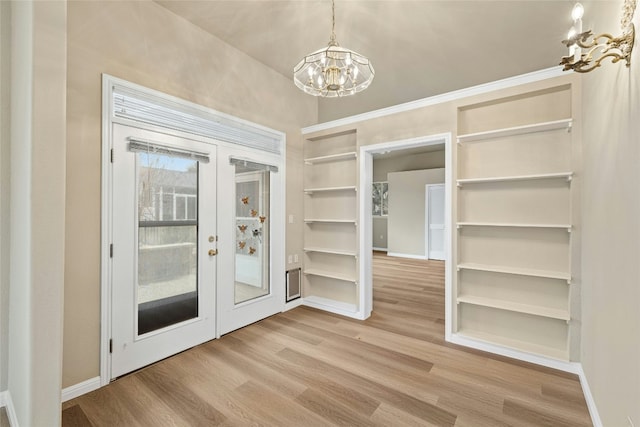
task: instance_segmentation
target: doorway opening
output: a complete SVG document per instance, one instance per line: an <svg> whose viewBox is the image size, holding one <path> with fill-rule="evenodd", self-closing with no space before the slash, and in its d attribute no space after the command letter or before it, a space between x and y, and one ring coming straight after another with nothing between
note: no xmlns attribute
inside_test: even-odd
<svg viewBox="0 0 640 427"><path fill-rule="evenodd" d="M447 133L394 141L360 147L359 160L359 220L360 228L359 245L360 261L359 265L360 303L367 318L373 309L373 250L375 246L373 242L373 214L374 205L372 194L374 187L374 157L417 153L426 152L437 147L444 148L444 180L438 183L444 182L444 209L443 226L442 253L445 264L445 339L449 341L452 331L452 251L453 233L451 225L452 209L452 188L453 184L451 134ZM426 211L422 210L421 224L415 223L420 230L418 239L422 240L417 251L410 251L408 258L428 259L427 228L425 221ZM390 213L393 214L393 183L389 185ZM426 187L422 183L421 188L422 196L426 194ZM426 209L426 202L422 202L422 209Z"/></svg>

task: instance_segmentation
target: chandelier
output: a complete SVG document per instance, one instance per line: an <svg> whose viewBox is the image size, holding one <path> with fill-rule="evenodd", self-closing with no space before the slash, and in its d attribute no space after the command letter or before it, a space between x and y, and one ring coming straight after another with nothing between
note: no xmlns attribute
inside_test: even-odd
<svg viewBox="0 0 640 427"><path fill-rule="evenodd" d="M375 73L372 65L369 59L351 50L341 47L336 40L335 29L335 2L332 0L332 30L328 46L307 55L294 67L294 81L297 87L310 95L326 97L338 97L352 95L365 89L371 84Z"/></svg>

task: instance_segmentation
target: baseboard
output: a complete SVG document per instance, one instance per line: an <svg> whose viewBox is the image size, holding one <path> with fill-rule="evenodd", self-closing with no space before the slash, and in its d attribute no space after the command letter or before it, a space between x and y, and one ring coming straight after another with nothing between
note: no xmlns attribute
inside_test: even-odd
<svg viewBox="0 0 640 427"><path fill-rule="evenodd" d="M356 305L333 300L326 298L314 296L310 296L303 299L303 304L306 306L356 319L362 320L360 312L357 309Z"/></svg>
<svg viewBox="0 0 640 427"><path fill-rule="evenodd" d="M375 251L387 252L388 249L386 248L377 247L373 247L372 250Z"/></svg>
<svg viewBox="0 0 640 427"><path fill-rule="evenodd" d="M407 258L412 259L427 260L428 258L429 257L419 255L411 254L407 254L391 252L387 252L387 256L396 257Z"/></svg>
<svg viewBox="0 0 640 427"><path fill-rule="evenodd" d="M61 397L63 402L70 400L95 390L101 387L101 380L99 376L84 381L80 383L67 387L63 389Z"/></svg>
<svg viewBox="0 0 640 427"><path fill-rule="evenodd" d="M582 364L579 364L579 370L578 374L583 392L585 399L591 418L594 427L603 427L603 425L598 412L595 401L591 392Z"/></svg>
<svg viewBox="0 0 640 427"><path fill-rule="evenodd" d="M0 392L0 407L4 407L6 411L10 426L13 427L18 427L19 425L10 392L8 390L6 391Z"/></svg>
<svg viewBox="0 0 640 427"><path fill-rule="evenodd" d="M582 366L578 363L564 361L534 354L499 345L486 342L454 333L448 341L452 343L492 353L531 363L579 375Z"/></svg>
<svg viewBox="0 0 640 427"><path fill-rule="evenodd" d="M296 299L285 303L285 305L283 311L287 311L297 307L303 305L303 297L302 299L301 297Z"/></svg>

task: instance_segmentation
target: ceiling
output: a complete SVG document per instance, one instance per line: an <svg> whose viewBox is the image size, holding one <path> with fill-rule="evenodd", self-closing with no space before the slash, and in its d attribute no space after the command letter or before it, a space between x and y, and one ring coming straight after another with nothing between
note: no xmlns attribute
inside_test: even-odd
<svg viewBox="0 0 640 427"><path fill-rule="evenodd" d="M571 0L502 1L414 0L336 0L336 35L340 45L370 57L377 74L371 86L365 91L350 97L319 100L319 122L322 122L551 67L557 65L565 50L561 42L571 25L570 12L573 4ZM163 6L291 79L293 68L303 56L326 45L331 31L331 2L327 0L244 0L222 1L155 0Z"/></svg>

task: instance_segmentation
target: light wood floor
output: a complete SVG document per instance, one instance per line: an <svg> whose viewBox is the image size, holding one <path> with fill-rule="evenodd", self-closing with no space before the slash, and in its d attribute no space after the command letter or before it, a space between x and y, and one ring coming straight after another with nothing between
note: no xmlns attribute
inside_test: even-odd
<svg viewBox="0 0 640 427"><path fill-rule="evenodd" d="M320 426L331 425L354 426L586 426L591 424L578 379L572 375L444 343L444 268L442 262L396 259L377 253L374 257L374 313L368 321L361 322L302 307L269 318L187 351L118 380L108 386L65 403L63 407L63 426L233 426L256 425L281 426Z"/></svg>

